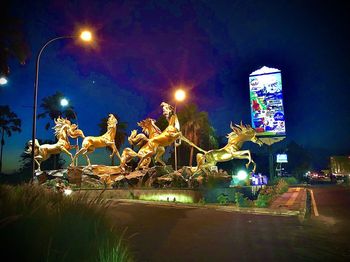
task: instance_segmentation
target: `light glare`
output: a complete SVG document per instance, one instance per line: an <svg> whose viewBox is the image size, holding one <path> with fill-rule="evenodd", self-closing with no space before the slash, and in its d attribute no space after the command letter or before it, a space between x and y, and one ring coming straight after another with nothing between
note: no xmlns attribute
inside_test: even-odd
<svg viewBox="0 0 350 262"><path fill-rule="evenodd" d="M239 172L238 170L237 177L239 180L245 180L246 179L248 175L246 171L244 170L240 170Z"/></svg>
<svg viewBox="0 0 350 262"><path fill-rule="evenodd" d="M177 90L176 90L175 94L175 98L176 100L181 102L182 101L186 98L186 94L184 90L180 89L179 89Z"/></svg>
<svg viewBox="0 0 350 262"><path fill-rule="evenodd" d="M72 194L73 191L70 189L64 189L64 195L68 196Z"/></svg>
<svg viewBox="0 0 350 262"><path fill-rule="evenodd" d="M88 42L92 40L92 35L90 31L83 31L80 36L80 37L83 41L87 41Z"/></svg>
<svg viewBox="0 0 350 262"><path fill-rule="evenodd" d="M63 100L62 98L60 102L61 106L66 107L64 106L68 106L69 102L66 98L63 98Z"/></svg>
<svg viewBox="0 0 350 262"><path fill-rule="evenodd" d="M0 77L0 85L4 85L8 83L8 80L4 77Z"/></svg>

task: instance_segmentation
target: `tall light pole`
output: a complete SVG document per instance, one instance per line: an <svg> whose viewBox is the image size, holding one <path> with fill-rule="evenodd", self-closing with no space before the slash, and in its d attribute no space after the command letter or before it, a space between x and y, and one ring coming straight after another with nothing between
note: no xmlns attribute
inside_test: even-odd
<svg viewBox="0 0 350 262"><path fill-rule="evenodd" d="M182 89L180 88L176 90L174 94L175 102L175 108L174 110L176 115L177 102L181 102L185 100L186 96L186 92ZM174 146L174 158L175 162L174 167L175 167L175 171L177 171L177 143L175 139Z"/></svg>
<svg viewBox="0 0 350 262"><path fill-rule="evenodd" d="M62 98L60 101L60 105L63 107L65 107L69 105L69 100L65 98ZM79 150L79 137L77 137L76 140L76 154ZM70 111L73 113L73 114L76 121L76 125L78 126L78 120L76 112L73 110ZM78 163L78 158L76 158L76 162L75 164L77 167Z"/></svg>
<svg viewBox="0 0 350 262"><path fill-rule="evenodd" d="M51 43L57 40L63 39L78 38L79 38L85 42L89 42L92 40L92 36L91 32L87 31L83 31L80 35L64 36L56 37L47 41L41 48L36 58L36 62L35 79L34 85L33 106L33 113L32 134L32 164L32 168L33 182L35 178L35 157L34 153L35 147L36 131L37 109L38 86L39 74L40 57L45 48Z"/></svg>

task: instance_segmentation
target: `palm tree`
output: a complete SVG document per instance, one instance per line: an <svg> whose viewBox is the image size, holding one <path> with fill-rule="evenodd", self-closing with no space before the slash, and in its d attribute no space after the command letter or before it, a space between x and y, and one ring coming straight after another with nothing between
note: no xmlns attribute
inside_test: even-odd
<svg viewBox="0 0 350 262"><path fill-rule="evenodd" d="M5 143L4 139L5 133L9 138L12 134L12 132L21 132L21 121L15 113L10 110L9 106L5 105L7 106L0 106L0 119L1 139L0 162L0 174L2 170L2 163L3 147Z"/></svg>
<svg viewBox="0 0 350 262"><path fill-rule="evenodd" d="M118 118L117 114L113 114L117 119L118 121L117 128L114 140L115 142L116 147L118 150L119 151L121 147L124 143L128 135L126 131L128 125L127 122L121 122L119 116ZM98 125L100 129L100 135L103 135L107 130L107 125L108 117L105 117L104 119L103 117ZM114 160L114 154L111 160L111 164L113 167L115 163ZM110 151L111 151L111 148L109 147L105 148Z"/></svg>
<svg viewBox="0 0 350 262"><path fill-rule="evenodd" d="M20 64L24 64L30 53L29 48L24 36L22 25L21 21L11 15L10 9L9 4L10 6L10 1L6 1L0 5L1 15L0 19L2 26L0 32L0 74L7 75L10 73L9 62L10 58L14 58L20 62Z"/></svg>
<svg viewBox="0 0 350 262"><path fill-rule="evenodd" d="M73 107L69 105L65 107L61 107L61 101L63 97L64 99L64 94L58 91L53 95L49 96L48 96L42 99L40 106L44 111L42 113L38 114L38 118L44 118L48 116L49 117L51 121L50 121L45 125L45 129L47 130L51 127L50 126L54 119L57 119L59 116L67 118L70 120L77 118L73 110L74 109Z"/></svg>
<svg viewBox="0 0 350 262"><path fill-rule="evenodd" d="M199 112L197 106L194 104L189 104L184 107L178 114L179 120L181 124L181 128L183 135L195 144L201 146L207 143L203 143L204 138L209 136L209 132L211 127L209 121L207 112ZM194 149L192 146L190 149L189 166L192 166L193 157Z"/></svg>

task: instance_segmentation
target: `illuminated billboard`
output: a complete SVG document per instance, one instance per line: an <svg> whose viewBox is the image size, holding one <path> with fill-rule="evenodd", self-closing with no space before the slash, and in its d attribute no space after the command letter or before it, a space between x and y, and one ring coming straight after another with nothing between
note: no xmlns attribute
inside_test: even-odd
<svg viewBox="0 0 350 262"><path fill-rule="evenodd" d="M288 163L288 161L287 154L277 154L276 161L278 163Z"/></svg>
<svg viewBox="0 0 350 262"><path fill-rule="evenodd" d="M280 70L266 67L262 67L261 69L255 71L249 76L250 94L251 116L252 122L252 126L256 131L259 136L282 136L286 134L285 125L285 121L283 104L281 72Z"/></svg>

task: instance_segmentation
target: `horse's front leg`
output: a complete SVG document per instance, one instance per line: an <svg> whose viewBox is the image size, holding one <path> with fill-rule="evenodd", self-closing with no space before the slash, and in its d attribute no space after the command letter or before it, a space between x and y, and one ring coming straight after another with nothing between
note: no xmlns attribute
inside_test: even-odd
<svg viewBox="0 0 350 262"><path fill-rule="evenodd" d="M114 154L119 158L119 161L121 161L121 157L117 148L116 147L115 143L113 142L114 143L110 145L111 150L112 148L112 154L111 152L110 158L112 158Z"/></svg>
<svg viewBox="0 0 350 262"><path fill-rule="evenodd" d="M248 150L243 150L241 151L237 151L233 153L233 158L240 159L247 159L248 161L247 165L246 163L246 167L247 169L252 162L255 166L255 162L252 160L250 151Z"/></svg>
<svg viewBox="0 0 350 262"><path fill-rule="evenodd" d="M150 151L146 152L147 153L140 155L139 153L139 157L140 159L137 167L136 170L143 169L147 168L150 162L151 161L147 161L147 158L151 158L153 153L153 151Z"/></svg>
<svg viewBox="0 0 350 262"><path fill-rule="evenodd" d="M74 166L74 160L76 159L74 159L72 154L64 147L63 146L59 149L61 149L61 151L65 153L71 158L71 162L70 166Z"/></svg>

